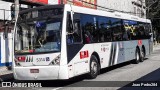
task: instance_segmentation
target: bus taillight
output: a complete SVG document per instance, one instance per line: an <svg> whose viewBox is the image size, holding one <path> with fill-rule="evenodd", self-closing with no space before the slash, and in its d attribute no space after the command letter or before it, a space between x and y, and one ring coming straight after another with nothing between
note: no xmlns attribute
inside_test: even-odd
<svg viewBox="0 0 160 90"><path fill-rule="evenodd" d="M24 62L25 62L26 58L25 56L21 56L17 58L19 60L17 61Z"/></svg>

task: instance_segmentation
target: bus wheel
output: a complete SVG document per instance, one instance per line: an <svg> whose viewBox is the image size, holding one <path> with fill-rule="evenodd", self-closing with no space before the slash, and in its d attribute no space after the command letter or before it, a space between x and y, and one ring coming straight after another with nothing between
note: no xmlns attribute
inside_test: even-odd
<svg viewBox="0 0 160 90"><path fill-rule="evenodd" d="M142 47L141 53L140 62L143 62L145 57L145 53L143 48Z"/></svg>
<svg viewBox="0 0 160 90"><path fill-rule="evenodd" d="M136 49L135 58L135 63L138 64L140 60L140 53L139 49Z"/></svg>
<svg viewBox="0 0 160 90"><path fill-rule="evenodd" d="M96 78L98 74L100 69L98 61L99 60L95 57L97 56L92 55L91 57L90 64L90 72L88 74L90 75L88 75L90 79L92 79Z"/></svg>

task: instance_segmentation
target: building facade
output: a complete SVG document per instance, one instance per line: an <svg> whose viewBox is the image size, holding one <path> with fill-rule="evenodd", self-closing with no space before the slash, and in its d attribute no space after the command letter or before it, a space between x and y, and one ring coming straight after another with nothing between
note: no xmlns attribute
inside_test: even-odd
<svg viewBox="0 0 160 90"><path fill-rule="evenodd" d="M146 8L147 10L145 3L146 0L20 0L24 2L36 3L51 4L49 5L56 4L67 4L65 3L73 4L79 6L81 6L89 8L104 10L108 10L111 9L119 11L130 14L138 16L144 18L146 18ZM5 15L4 14L3 10L1 10L2 9L6 9L5 16L8 16L12 13L6 10L10 10L10 7L12 3L11 2L7 2L0 0L0 17L1 21L4 17L4 16L1 15ZM5 17L6 19L12 19L9 17ZM107 9L105 9L101 7L109 8ZM23 6L22 4L21 7Z"/></svg>
<svg viewBox="0 0 160 90"><path fill-rule="evenodd" d="M125 13L126 13L138 16L144 18L146 18L146 9L145 0L97 0L97 5L102 6L107 8L116 10L121 11ZM96 8L98 9L105 10L103 8L99 7Z"/></svg>
<svg viewBox="0 0 160 90"><path fill-rule="evenodd" d="M65 3L73 4L79 6L91 8L95 9L106 10L112 9L113 10L119 11L121 12L130 14L138 16L142 18L146 18L146 8L147 10L145 3L146 0L54 0L54 2L50 0L50 4L54 4L52 3L59 4L67 4ZM104 9L105 8L107 9Z"/></svg>

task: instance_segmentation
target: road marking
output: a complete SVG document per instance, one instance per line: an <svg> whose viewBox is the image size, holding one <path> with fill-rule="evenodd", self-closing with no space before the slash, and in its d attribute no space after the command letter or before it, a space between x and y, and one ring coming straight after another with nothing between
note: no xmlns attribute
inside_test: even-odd
<svg viewBox="0 0 160 90"><path fill-rule="evenodd" d="M57 90L62 88L64 87L60 87L52 89L53 90Z"/></svg>

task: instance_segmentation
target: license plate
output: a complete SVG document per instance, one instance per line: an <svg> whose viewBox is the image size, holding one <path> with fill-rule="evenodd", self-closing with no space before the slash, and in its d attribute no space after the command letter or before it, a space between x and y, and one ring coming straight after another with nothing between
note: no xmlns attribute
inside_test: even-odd
<svg viewBox="0 0 160 90"><path fill-rule="evenodd" d="M30 69L30 73L39 73L39 69Z"/></svg>

